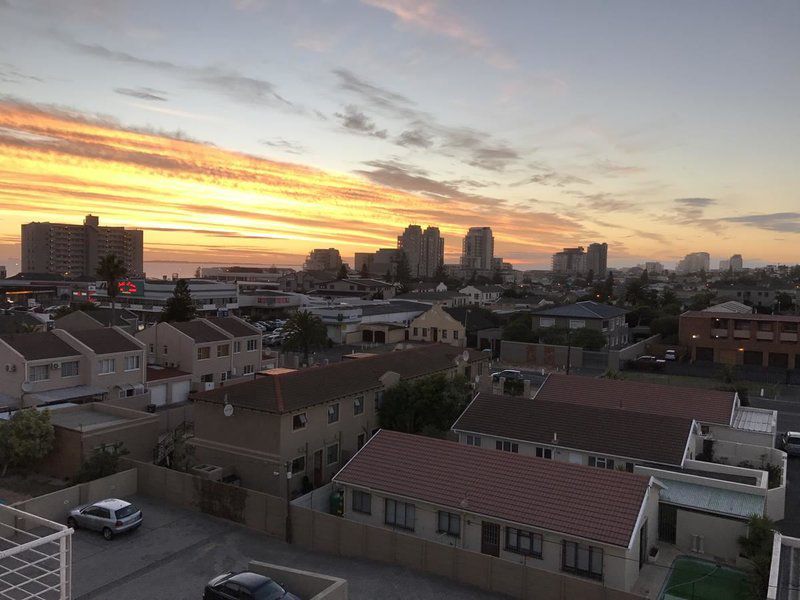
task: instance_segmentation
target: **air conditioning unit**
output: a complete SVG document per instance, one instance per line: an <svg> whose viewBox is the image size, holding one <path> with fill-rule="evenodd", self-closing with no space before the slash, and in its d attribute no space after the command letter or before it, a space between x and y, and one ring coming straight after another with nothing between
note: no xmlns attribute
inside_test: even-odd
<svg viewBox="0 0 800 600"><path fill-rule="evenodd" d="M7 363L5 366L5 371L8 372L16 372L17 368L15 364L11 363Z"/></svg>
<svg viewBox="0 0 800 600"><path fill-rule="evenodd" d="M60 369L61 364L56 362L55 362L51 364L51 369L55 370Z"/></svg>
<svg viewBox="0 0 800 600"><path fill-rule="evenodd" d="M195 466L191 470L192 474L211 481L219 481L222 479L223 471L223 467L206 464L200 464Z"/></svg>

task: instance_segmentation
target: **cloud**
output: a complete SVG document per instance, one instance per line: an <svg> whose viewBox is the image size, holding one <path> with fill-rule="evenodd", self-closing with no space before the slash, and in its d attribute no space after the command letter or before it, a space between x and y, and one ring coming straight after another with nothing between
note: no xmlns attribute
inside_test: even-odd
<svg viewBox="0 0 800 600"><path fill-rule="evenodd" d="M430 148L433 144L432 137L421 129L412 129L404 131L396 140L396 144L407 147L412 146L410 147Z"/></svg>
<svg viewBox="0 0 800 600"><path fill-rule="evenodd" d="M800 233L800 212L783 212L781 213L759 214L720 218L716 221L741 224L748 226L771 231L787 233Z"/></svg>
<svg viewBox="0 0 800 600"><path fill-rule="evenodd" d="M709 198L701 197L690 197L688 198L679 198L674 200L674 202L682 205L687 206L699 208L705 208L709 206L717 204L717 200Z"/></svg>
<svg viewBox="0 0 800 600"><path fill-rule="evenodd" d="M23 73L9 63L0 63L0 83L8 83L12 84L23 83L27 81L41 82L44 80L35 76ZM2 0L0 0L0 6L2 6Z"/></svg>
<svg viewBox="0 0 800 600"><path fill-rule="evenodd" d="M346 105L344 113L334 113L340 119L342 127L354 132L375 137L382 139L386 139L388 134L385 129L379 130L373 121L368 117L354 105Z"/></svg>
<svg viewBox="0 0 800 600"><path fill-rule="evenodd" d="M703 197L689 197L674 199L674 202L677 206L677 216L675 220L681 224L691 224L696 223L703 218L704 214L706 208L717 204L717 200Z"/></svg>
<svg viewBox="0 0 800 600"><path fill-rule="evenodd" d="M594 166L596 170L608 176L631 175L641 173L646 170L642 167L617 163L606 159L596 162Z"/></svg>
<svg viewBox="0 0 800 600"><path fill-rule="evenodd" d="M274 139L265 139L259 140L259 143L265 146L283 151L292 154L301 154L307 152L304 146L297 142L287 140L283 138L276 138Z"/></svg>
<svg viewBox="0 0 800 600"><path fill-rule="evenodd" d="M532 184L559 187L563 187L574 184L587 185L592 183L584 178L564 173L564 174L551 170L547 170L546 172L530 176L522 180L510 184L511 187L519 187Z"/></svg>
<svg viewBox="0 0 800 600"><path fill-rule="evenodd" d="M167 100L166 96L167 92L147 87L142 87L138 88L114 88L115 93L140 99L145 100L162 102Z"/></svg>

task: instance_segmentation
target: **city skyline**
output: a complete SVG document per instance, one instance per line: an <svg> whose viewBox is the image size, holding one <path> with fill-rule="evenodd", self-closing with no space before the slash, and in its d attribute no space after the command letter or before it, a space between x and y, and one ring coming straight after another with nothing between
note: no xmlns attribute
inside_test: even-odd
<svg viewBox="0 0 800 600"><path fill-rule="evenodd" d="M708 3L685 11L613 1L603 13L561 5L509 3L494 11L479 3L364 0L319 3L316 10L297 12L290 2L241 1L217 4L197 13L190 28L183 17L189 5L70 3L5 1L0 8L0 265L19 255L19 225L32 221L77 222L87 213L99 214L107 225L145 229L145 260L299 265L313 246L338 247L344 257L392 245L408 223L435 224L446 241L445 263L458 263L461 239L470 227L492 227L496 240L495 254L520 268L548 268L553 253L566 246L607 239L610 267L657 260L671 266L688 253L708 250L714 262L740 252L748 265L796 261L800 234L794 140L800 124L794 106L800 83L792 58L797 56L800 9L795 3ZM217 36L231 44L206 44Z"/></svg>

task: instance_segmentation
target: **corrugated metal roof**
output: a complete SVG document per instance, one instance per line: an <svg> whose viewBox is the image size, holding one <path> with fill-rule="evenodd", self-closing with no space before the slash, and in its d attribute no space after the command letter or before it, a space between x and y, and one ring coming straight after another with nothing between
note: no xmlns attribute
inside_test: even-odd
<svg viewBox="0 0 800 600"><path fill-rule="evenodd" d="M776 430L777 424L777 420L776 411L746 407L738 407L734 414L733 427L736 429L754 432L770 433Z"/></svg>
<svg viewBox="0 0 800 600"><path fill-rule="evenodd" d="M656 478L666 486L661 492L660 497L661 502L714 513L746 519L753 514L762 515L764 508L764 497L759 495L751 494L664 478L661 474Z"/></svg>

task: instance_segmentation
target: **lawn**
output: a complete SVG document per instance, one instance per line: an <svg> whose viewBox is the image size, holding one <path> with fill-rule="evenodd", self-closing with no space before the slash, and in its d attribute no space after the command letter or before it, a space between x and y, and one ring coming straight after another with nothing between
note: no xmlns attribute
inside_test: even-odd
<svg viewBox="0 0 800 600"><path fill-rule="evenodd" d="M676 558L672 568L672 572L665 587L662 599L667 600L675 599L688 600L747 600L751 599L749 583L745 572L725 567L720 567L711 562L686 557Z"/></svg>

